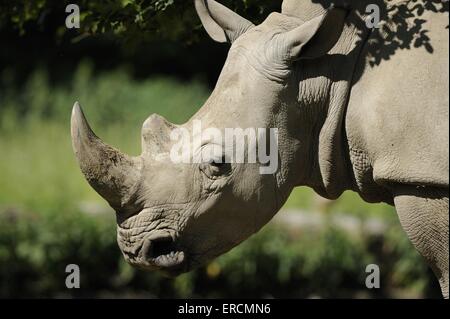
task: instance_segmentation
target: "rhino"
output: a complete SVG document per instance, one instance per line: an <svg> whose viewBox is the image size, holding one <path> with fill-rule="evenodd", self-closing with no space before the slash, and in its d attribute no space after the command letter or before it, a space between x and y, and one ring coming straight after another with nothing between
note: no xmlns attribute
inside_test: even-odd
<svg viewBox="0 0 450 319"><path fill-rule="evenodd" d="M204 28L214 41L231 44L225 64L212 93L200 110L186 124L176 125L153 113L142 126L142 154L135 157L125 154L101 141L91 129L78 102L73 107L71 121L72 145L81 170L89 183L116 211L118 244L126 261L139 268L159 271L174 276L199 266L231 249L261 229L282 207L294 187L307 186L326 199L337 199L346 189L356 192L368 203L382 202L394 205L403 229L412 243L429 264L439 281L444 298L448 298L449 250L449 183L448 18L443 10L429 10L419 14L428 45L405 45L394 52L392 47L403 30L399 27L393 37L381 29L366 27L371 15L352 7L351 1L341 6L315 0L284 0L281 12L273 12L258 26L214 0L194 0L195 7ZM277 128L277 170L272 174L261 174L259 163L226 161L230 149L197 135L198 144L192 154L199 154L214 146L214 157L192 162L173 162L170 155L175 142L171 137L174 130L181 129L192 133L192 121L200 121L204 127L225 128ZM380 1L379 5L391 8L408 5L408 1ZM402 20L408 25L417 22L418 14L411 10ZM257 146L246 143L246 152Z"/></svg>

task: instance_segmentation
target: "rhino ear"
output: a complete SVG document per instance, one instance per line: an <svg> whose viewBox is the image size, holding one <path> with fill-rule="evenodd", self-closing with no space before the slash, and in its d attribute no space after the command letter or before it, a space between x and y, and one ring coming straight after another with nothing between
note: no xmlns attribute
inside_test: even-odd
<svg viewBox="0 0 450 319"><path fill-rule="evenodd" d="M283 35L283 39L288 49L288 56L291 60L308 59L316 58L324 55L330 51L339 39L344 25L347 14L346 10L339 8L330 7L324 14L308 21L296 28L284 34Z"/></svg>
<svg viewBox="0 0 450 319"><path fill-rule="evenodd" d="M234 12L221 4L213 0L195 0L195 7L199 17L205 29L212 39L221 43L232 43L241 35L253 27L254 27L254 24Z"/></svg>

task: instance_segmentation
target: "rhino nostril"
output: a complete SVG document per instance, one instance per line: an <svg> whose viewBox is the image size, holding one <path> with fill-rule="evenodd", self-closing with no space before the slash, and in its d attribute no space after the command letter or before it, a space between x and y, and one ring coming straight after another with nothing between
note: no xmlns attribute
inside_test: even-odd
<svg viewBox="0 0 450 319"><path fill-rule="evenodd" d="M174 244L172 238L168 237L167 238L163 237L164 238L149 239L145 241L142 247L142 255L150 259L154 259L160 256L167 255L171 255L169 254L175 251Z"/></svg>
<svg viewBox="0 0 450 319"><path fill-rule="evenodd" d="M163 238L155 240L152 243L152 249L148 252L147 256L151 258L156 258L160 256L167 255L174 251L174 247L173 242L171 238Z"/></svg>
<svg viewBox="0 0 450 319"><path fill-rule="evenodd" d="M143 243L139 255L140 259L139 261L141 265L165 270L169 269L173 270L178 269L182 269L182 267L185 263L186 257L184 251L179 250L174 239L170 236L160 237L156 237L154 234L146 238Z"/></svg>

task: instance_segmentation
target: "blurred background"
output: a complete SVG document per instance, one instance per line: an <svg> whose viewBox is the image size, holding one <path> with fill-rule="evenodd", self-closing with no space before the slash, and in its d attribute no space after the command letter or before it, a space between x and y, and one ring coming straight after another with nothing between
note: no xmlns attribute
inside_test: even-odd
<svg viewBox="0 0 450 319"><path fill-rule="evenodd" d="M22 1L0 3L0 200L0 298L20 297L177 298L212 297L315 298L440 298L440 290L431 272L405 236L393 208L383 204L375 205L366 204L354 193L345 193L337 202L323 200L307 188L297 188L276 218L260 232L232 251L202 268L174 279L135 269L124 262L116 243L115 216L111 209L88 185L77 166L71 147L69 118L73 102L80 101L96 133L109 143L133 155L140 154L140 130L143 122L151 113L159 113L176 124L187 120L205 101L213 87L227 54L227 46L214 43L204 34L189 0L149 0L69 1L79 5L81 14L80 29L66 29L66 1ZM221 1L255 22L261 21L269 12L280 9L281 1L231 1ZM378 264L381 271L381 289L368 290L365 286L367 264ZM81 288L69 290L65 285L67 264L78 264L81 271Z"/></svg>

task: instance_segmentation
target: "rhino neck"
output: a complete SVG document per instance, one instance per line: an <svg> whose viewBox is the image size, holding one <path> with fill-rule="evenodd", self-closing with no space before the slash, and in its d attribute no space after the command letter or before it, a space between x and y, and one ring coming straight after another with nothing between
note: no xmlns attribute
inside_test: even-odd
<svg viewBox="0 0 450 319"><path fill-rule="evenodd" d="M307 163L300 164L301 170L297 184L309 186L322 196L331 199L339 197L345 190L354 189L355 184L348 152L349 147L347 141L344 123L349 96L353 82L356 80L354 71L363 45L367 37L368 32L360 17L355 13L351 13L348 18L350 23L345 26L339 41L333 49L325 56L312 61L304 60L297 64L297 77L294 82L299 86L297 104L303 118L299 118L299 134L307 141L299 151L308 159ZM312 123L302 128L303 123Z"/></svg>

